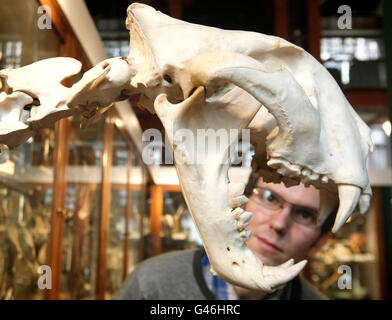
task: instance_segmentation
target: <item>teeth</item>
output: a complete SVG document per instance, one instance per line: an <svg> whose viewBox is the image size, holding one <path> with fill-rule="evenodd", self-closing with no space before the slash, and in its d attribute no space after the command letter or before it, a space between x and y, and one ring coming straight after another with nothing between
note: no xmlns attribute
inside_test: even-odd
<svg viewBox="0 0 392 320"><path fill-rule="evenodd" d="M250 218L251 220L252 214L253 213L246 211L244 211L240 216L240 221L241 221L245 223L249 222Z"/></svg>
<svg viewBox="0 0 392 320"><path fill-rule="evenodd" d="M236 197L242 195L245 189L245 184L243 183L229 183L228 185L229 195L232 197Z"/></svg>
<svg viewBox="0 0 392 320"><path fill-rule="evenodd" d="M307 169L303 169L301 173L302 177L301 178L301 182L307 186L309 185L310 181L311 171Z"/></svg>
<svg viewBox="0 0 392 320"><path fill-rule="evenodd" d="M293 265L294 263L294 259L289 259L288 261L280 265L278 266L280 267L284 267L282 268L286 267L289 267Z"/></svg>
<svg viewBox="0 0 392 320"><path fill-rule="evenodd" d="M361 195L359 202L360 213L363 214L365 214L368 210L370 206L370 204L371 196L367 194L362 194L364 195Z"/></svg>
<svg viewBox="0 0 392 320"><path fill-rule="evenodd" d="M249 225L249 220L251 219L252 215L252 213L247 211L242 210L241 208L236 208L238 209L234 210L232 214L233 214L234 218L238 221L237 226L237 230L241 232L244 229ZM239 209L241 210L236 210Z"/></svg>
<svg viewBox="0 0 392 320"><path fill-rule="evenodd" d="M299 176L301 172L301 168L299 165L293 164L285 160L281 159L273 159L275 158L268 160L267 165L272 168L277 169L277 172L282 175L291 177L295 176Z"/></svg>
<svg viewBox="0 0 392 320"><path fill-rule="evenodd" d="M242 208L237 208L233 210L232 213L233 217L238 221L239 220L241 215L244 211Z"/></svg>
<svg viewBox="0 0 392 320"><path fill-rule="evenodd" d="M240 236L246 240L249 240L251 237L252 231L250 230L243 230L240 232Z"/></svg>
<svg viewBox="0 0 392 320"><path fill-rule="evenodd" d="M249 224L248 222L243 223L243 221L242 223L241 221L237 223L237 230L240 232L244 230Z"/></svg>
<svg viewBox="0 0 392 320"><path fill-rule="evenodd" d="M319 179L319 175L315 173L314 173L309 176L310 180L315 181Z"/></svg>
<svg viewBox="0 0 392 320"><path fill-rule="evenodd" d="M289 261L282 265L274 267L270 267L264 266L263 271L264 280L273 288L279 287L292 279L300 273L308 261L304 260L294 265L289 265Z"/></svg>
<svg viewBox="0 0 392 320"><path fill-rule="evenodd" d="M231 200L229 201L232 208L239 207L240 207L248 202L249 200L246 196L242 195L241 196L229 199Z"/></svg>
<svg viewBox="0 0 392 320"><path fill-rule="evenodd" d="M321 179L322 182L324 183L328 183L328 179L329 180L327 176L323 176Z"/></svg>
<svg viewBox="0 0 392 320"><path fill-rule="evenodd" d="M228 183L228 188L229 202L232 208L240 207L248 202L248 198L245 196L243 194L245 188L245 184L243 183Z"/></svg>
<svg viewBox="0 0 392 320"><path fill-rule="evenodd" d="M20 122L21 120L24 124L29 125L29 122L26 120L30 118L30 111L28 110L23 109L20 116Z"/></svg>
<svg viewBox="0 0 392 320"><path fill-rule="evenodd" d="M277 272L276 271L278 268L285 269L293 265L294 263L294 259L289 259L289 260L282 264L275 266L264 266L263 269L263 275L267 276L269 275L273 275Z"/></svg>
<svg viewBox="0 0 392 320"><path fill-rule="evenodd" d="M285 176L288 175L288 171L287 168L283 167L282 167L278 169L277 168L277 172L280 174Z"/></svg>
<svg viewBox="0 0 392 320"><path fill-rule="evenodd" d="M354 210L357 205L361 192L360 188L352 185L338 185L338 189L339 199L340 203L336 219L335 218L335 223L332 229L332 232L335 233L341 228Z"/></svg>

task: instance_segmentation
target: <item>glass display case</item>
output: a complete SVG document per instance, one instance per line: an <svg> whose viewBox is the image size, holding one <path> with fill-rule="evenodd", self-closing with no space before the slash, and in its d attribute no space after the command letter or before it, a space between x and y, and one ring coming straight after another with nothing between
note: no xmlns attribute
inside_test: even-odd
<svg viewBox="0 0 392 320"><path fill-rule="evenodd" d="M381 299L381 294L380 285L382 280L380 272L380 265L382 261L376 232L379 219L377 209L373 206L365 216L357 214L335 235L329 239L327 244L316 255L311 261L311 280L322 292L332 299L358 300L367 299Z"/></svg>
<svg viewBox="0 0 392 320"><path fill-rule="evenodd" d="M88 127L82 129L80 116L64 119L56 123L53 127L42 129L25 143L11 151L1 145L0 162L0 299L88 299L105 298L110 298L120 286L124 278L142 258L143 240L143 226L144 220L137 217L148 216L145 187L147 182L147 171L134 147L131 151L132 140L114 123L119 122L119 117L112 109L109 118L104 114ZM85 72L91 65L60 8L55 2L17 0L12 3L0 2L0 68L20 67L40 59L61 56L71 56L82 62ZM52 24L51 29L39 29L37 22L40 15L38 8L43 3L51 6ZM37 269L47 265L50 269L50 282L44 290L37 285L42 274ZM67 86L71 85L71 78L62 83ZM0 91L8 89L1 84Z"/></svg>
<svg viewBox="0 0 392 320"><path fill-rule="evenodd" d="M11 6L9 2L3 1L0 4L0 69L11 67L16 68L29 64L35 61L59 55L61 46L63 45L62 40L55 29L40 29L37 23L39 18L38 9L40 5L39 1L13 0Z"/></svg>
<svg viewBox="0 0 392 320"><path fill-rule="evenodd" d="M184 198L181 192L169 191L164 191L164 206L162 218L161 220L162 224L161 236L162 242L162 252L166 252L174 250L181 250L195 248L202 245L202 243L194 224Z"/></svg>
<svg viewBox="0 0 392 320"><path fill-rule="evenodd" d="M320 6L321 12L321 44L320 55L323 65L328 69L335 79L343 88L358 89L363 89L386 88L386 66L382 19L381 1L379 0L368 3L364 5L354 5L354 3L341 3L337 1L331 0L325 2ZM339 27L339 20L343 15L343 13L347 13L347 9L350 9L350 23L351 27ZM337 11L342 6L340 13Z"/></svg>
<svg viewBox="0 0 392 320"><path fill-rule="evenodd" d="M107 261L105 299L109 299L113 298L121 286L126 276L135 268L136 264L143 259L142 255L144 236L150 232L146 227L148 224L148 220L144 218L146 214L146 178L146 170L139 156L135 152L134 144L126 141L117 126L114 131L112 159L113 163L112 170L112 183L107 253L106 257Z"/></svg>
<svg viewBox="0 0 392 320"><path fill-rule="evenodd" d="M9 150L3 146L0 156L0 299L41 299L45 297L45 292L37 287L37 281L40 275L37 271L38 267L47 263L48 243L51 227L52 199L53 201L54 150L55 132L54 128L48 128L40 131L21 146L13 150ZM54 29L42 31L37 26L37 11L40 4L36 1L15 0L11 5L4 1L0 3L0 69L11 67L20 67L41 59L57 56L61 53L63 46L62 39ZM4 86L0 85L0 91L5 90Z"/></svg>
<svg viewBox="0 0 392 320"><path fill-rule="evenodd" d="M65 217L62 255L61 286L60 299L94 299L96 292L97 270L99 243L99 227L101 187L102 181L100 171L103 149L103 141L105 117L100 118L87 128L80 129L80 116L72 116L69 149L69 160L67 168L67 185L64 210Z"/></svg>
<svg viewBox="0 0 392 320"><path fill-rule="evenodd" d="M382 205L382 188L392 185L391 142L390 138L391 132L387 111L379 108L368 108L358 113L371 129L371 134L374 145L374 150L369 156L367 164L369 171L373 195L370 210L364 215L356 214L349 221L338 233L333 235L322 249L310 262L309 278L322 291L329 297L333 299L348 299L352 300L369 299L385 299L386 272L384 228L384 209ZM349 280L350 288L339 286L339 280L345 277Z"/></svg>

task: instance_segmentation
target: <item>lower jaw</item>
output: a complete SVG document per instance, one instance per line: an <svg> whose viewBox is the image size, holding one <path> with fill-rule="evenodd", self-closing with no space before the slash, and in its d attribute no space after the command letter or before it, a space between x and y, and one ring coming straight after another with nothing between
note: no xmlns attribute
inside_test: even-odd
<svg viewBox="0 0 392 320"><path fill-rule="evenodd" d="M275 266L280 264L288 260L289 259L288 257L285 261L284 257L282 257L279 251L277 251L273 252L265 250L264 248L260 248L257 253L254 250L254 252L259 258L263 263L264 265L271 266Z"/></svg>

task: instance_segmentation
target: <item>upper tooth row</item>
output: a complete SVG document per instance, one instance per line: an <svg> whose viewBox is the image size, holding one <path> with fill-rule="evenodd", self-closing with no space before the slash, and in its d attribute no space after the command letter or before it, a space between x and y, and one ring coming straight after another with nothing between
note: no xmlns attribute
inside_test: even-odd
<svg viewBox="0 0 392 320"><path fill-rule="evenodd" d="M371 196L371 191L361 193L360 187L348 184L338 184L339 203L339 207L332 231L335 232L339 230L351 215L358 205L359 203L359 211L363 214L369 209ZM301 182L307 186L312 182L320 180L323 183L328 183L328 177L325 175L318 174L307 168L303 168L297 164L293 164L286 160L281 158L271 158L266 164L275 170L280 174L286 177L299 177Z"/></svg>
<svg viewBox="0 0 392 320"><path fill-rule="evenodd" d="M274 169L276 169L278 173L284 176L293 177L300 177L302 183L306 185L310 183L311 181L315 181L320 179L322 183L328 183L328 176L318 174L307 168L303 168L297 164L293 164L286 160L282 159L275 158L271 158L267 163L267 165Z"/></svg>

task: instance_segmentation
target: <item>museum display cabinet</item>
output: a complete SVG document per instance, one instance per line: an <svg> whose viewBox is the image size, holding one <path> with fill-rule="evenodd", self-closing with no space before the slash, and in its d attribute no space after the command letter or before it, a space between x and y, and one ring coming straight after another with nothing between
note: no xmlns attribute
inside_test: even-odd
<svg viewBox="0 0 392 320"><path fill-rule="evenodd" d="M362 300L370 299L375 300L382 299L385 292L385 278L386 274L385 265L385 252L383 236L382 213L382 209L377 202L379 203L381 196L381 188L373 187L374 197L374 202L367 214L363 216L358 214L351 219L339 232L329 239L326 245L310 260L309 271L310 280L325 294L331 299Z"/></svg>
<svg viewBox="0 0 392 320"><path fill-rule="evenodd" d="M37 269L39 265L48 264L49 255L49 248L52 226L52 215L55 210L55 203L58 199L58 186L61 181L55 180L58 159L59 147L56 143L59 139L60 132L65 123L64 121L51 128L43 130L20 147L13 150L6 150L2 153L0 186L2 195L0 215L1 237L1 291L0 295L1 299L37 299L45 297L46 292L37 288ZM1 26L0 40L1 46L1 68L18 67L28 64L40 59L61 55L70 56L79 56L83 62L83 57L71 32L67 26L62 16L56 13L56 28L41 30L37 27L38 9L41 4L37 1L21 1L14 1L12 6L5 2L0 4Z"/></svg>
<svg viewBox="0 0 392 320"><path fill-rule="evenodd" d="M3 147L0 157L0 299L110 299L118 289L125 277L142 258L143 236L149 228L143 228L144 216L148 216L146 187L148 178L147 169L127 132L122 126L121 119L113 109L86 128L81 128L80 115L58 121L54 127L41 130L24 144L12 150ZM41 59L58 56L71 56L82 62L84 72L92 66L70 25L56 1L31 1L17 0L10 6L3 1L0 5L0 32L1 68L20 67ZM42 4L51 7L52 28L43 30L36 24L43 11L38 10ZM40 289L36 283L41 275L37 268L44 265L51 267L51 283L46 283L51 290ZM69 79L62 84L68 86L79 79Z"/></svg>
<svg viewBox="0 0 392 320"><path fill-rule="evenodd" d="M150 227L151 233L147 241L148 247L146 247L145 258L161 253L177 250L191 249L203 246L192 219L179 185L154 185L150 187Z"/></svg>
<svg viewBox="0 0 392 320"><path fill-rule="evenodd" d="M324 248L310 261L308 277L331 299L385 299L387 295L387 260L388 250L386 246L387 233L390 228L388 217L391 211L384 194L391 186L392 182L390 114L388 108L387 93L386 40L385 30L383 26L383 18L382 1L375 1L366 5L347 4L352 15L351 28L339 28L337 22L340 16L336 10L342 3L335 1L326 1L318 7L309 6L310 12L320 20L320 30L301 30L300 21L296 19L298 28L294 30L292 36L300 34L309 36L304 38L312 47L312 42L319 43L317 56L342 88L347 98L370 128L374 147L373 153L369 154L368 165L373 194L371 208L365 216L357 215L339 232L332 237ZM342 266L348 266L351 278L351 289L340 289L338 280L346 274Z"/></svg>

